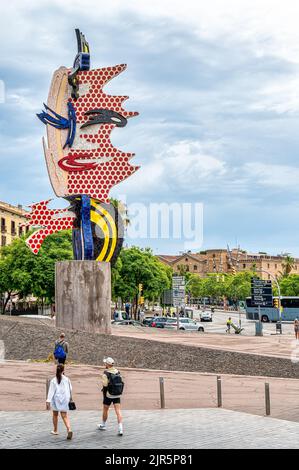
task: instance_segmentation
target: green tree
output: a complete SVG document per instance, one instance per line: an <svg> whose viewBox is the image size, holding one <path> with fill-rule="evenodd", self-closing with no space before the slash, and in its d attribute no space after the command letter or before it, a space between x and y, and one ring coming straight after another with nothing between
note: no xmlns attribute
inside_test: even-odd
<svg viewBox="0 0 299 470"><path fill-rule="evenodd" d="M204 279L199 276L195 274L191 274L189 280L188 284L186 287L186 292L190 293L193 298L196 298L203 297L204 281Z"/></svg>
<svg viewBox="0 0 299 470"><path fill-rule="evenodd" d="M124 301L130 300L137 308L138 288L140 282L143 286L143 294L146 299L152 301L158 299L161 295L164 289L171 288L172 269L164 265L155 257L150 249L143 249L136 247L122 249L118 262L113 270L112 281L113 279L112 290L114 299L119 297Z"/></svg>
<svg viewBox="0 0 299 470"><path fill-rule="evenodd" d="M285 296L299 296L299 275L293 274L288 276L281 279L280 284L281 294ZM277 295L277 292L274 293Z"/></svg>
<svg viewBox="0 0 299 470"><path fill-rule="evenodd" d="M282 278L287 277L289 276L294 266L295 261L294 258L289 255L287 255L284 259L284 263L282 263L282 266L283 270L280 274Z"/></svg>
<svg viewBox="0 0 299 470"><path fill-rule="evenodd" d="M25 236L14 240L10 245L1 248L0 253L0 291L2 295L6 293L6 300L4 304L3 313L10 298L15 295L22 299L31 294L43 302L46 300L52 302L55 295L55 262L70 259L72 259L72 252L71 231L66 231L53 234L45 240L39 253L35 256L27 246L25 242Z"/></svg>
<svg viewBox="0 0 299 470"><path fill-rule="evenodd" d="M238 272L235 276L229 275L226 277L225 294L226 297L236 302L240 300L244 300L251 295L251 277L257 277L256 273L249 271L244 271L242 272Z"/></svg>

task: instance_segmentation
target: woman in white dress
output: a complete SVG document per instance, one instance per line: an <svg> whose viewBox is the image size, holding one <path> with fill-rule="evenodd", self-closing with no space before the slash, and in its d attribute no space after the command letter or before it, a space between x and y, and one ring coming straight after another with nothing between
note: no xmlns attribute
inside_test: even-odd
<svg viewBox="0 0 299 470"><path fill-rule="evenodd" d="M72 391L72 386L70 381L64 374L64 365L58 364L56 371L56 377L53 378L50 383L48 395L46 403L47 410L52 409L53 413L53 424L54 428L51 434L58 435L58 417L60 413L67 430L67 439L72 439L73 435L71 428L68 414L69 408L69 403L71 399Z"/></svg>

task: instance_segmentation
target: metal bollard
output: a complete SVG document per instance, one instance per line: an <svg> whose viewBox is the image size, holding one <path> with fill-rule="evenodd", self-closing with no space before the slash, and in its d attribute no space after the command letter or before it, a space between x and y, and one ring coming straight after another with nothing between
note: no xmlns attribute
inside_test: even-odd
<svg viewBox="0 0 299 470"><path fill-rule="evenodd" d="M160 388L160 401L161 409L165 409L165 400L164 383L164 378L162 377L159 378Z"/></svg>
<svg viewBox="0 0 299 470"><path fill-rule="evenodd" d="M46 381L46 398L47 400L49 390L50 384L51 379L47 378Z"/></svg>
<svg viewBox="0 0 299 470"><path fill-rule="evenodd" d="M222 391L221 376L217 376L217 405L218 407L222 407Z"/></svg>
<svg viewBox="0 0 299 470"><path fill-rule="evenodd" d="M270 411L271 413L270 406L270 388L269 383L265 383L265 400L266 416L270 416Z"/></svg>

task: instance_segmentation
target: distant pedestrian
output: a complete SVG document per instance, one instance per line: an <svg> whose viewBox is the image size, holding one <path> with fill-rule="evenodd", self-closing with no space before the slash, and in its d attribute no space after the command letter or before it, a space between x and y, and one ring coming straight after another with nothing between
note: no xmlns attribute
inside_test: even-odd
<svg viewBox="0 0 299 470"><path fill-rule="evenodd" d="M127 320L130 319L130 312L131 304L128 302L126 302L125 306L126 318Z"/></svg>
<svg viewBox="0 0 299 470"><path fill-rule="evenodd" d="M118 435L121 436L123 435L123 427L121 409L121 396L123 392L124 384L121 376L119 372L114 365L114 361L110 356L103 361L106 369L102 377L102 381L103 389L102 387L103 397L103 408L102 423L98 425L98 429L103 431L106 430L106 425L111 404L113 404L117 418L118 424Z"/></svg>
<svg viewBox="0 0 299 470"><path fill-rule="evenodd" d="M114 311L113 317L114 321L117 321L118 319L118 312L119 311L115 310Z"/></svg>
<svg viewBox="0 0 299 470"><path fill-rule="evenodd" d="M66 359L69 352L69 346L65 339L65 334L63 333L62 332L59 338L55 343L54 356L58 363L59 364L65 364Z"/></svg>
<svg viewBox="0 0 299 470"><path fill-rule="evenodd" d="M145 313L144 310L141 310L140 313L140 322L143 323L145 317Z"/></svg>
<svg viewBox="0 0 299 470"><path fill-rule="evenodd" d="M70 440L72 439L73 435L71 428L69 417L68 418L69 405L72 400L72 386L70 381L64 374L64 365L58 364L56 371L56 376L51 380L48 394L46 404L47 411L48 410L52 409L53 413L53 431L51 431L51 434L58 435L58 418L60 413L62 419L67 430L67 439Z"/></svg>
<svg viewBox="0 0 299 470"><path fill-rule="evenodd" d="M226 328L226 333L230 333L231 329L232 321L231 317L229 317L226 323L227 329Z"/></svg>
<svg viewBox="0 0 299 470"><path fill-rule="evenodd" d="M295 336L296 340L299 340L299 320L296 318L294 322L294 328Z"/></svg>

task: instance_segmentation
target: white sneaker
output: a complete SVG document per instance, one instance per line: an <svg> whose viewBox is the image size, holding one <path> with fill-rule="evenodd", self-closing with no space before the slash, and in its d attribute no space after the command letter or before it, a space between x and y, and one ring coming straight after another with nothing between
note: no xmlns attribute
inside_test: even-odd
<svg viewBox="0 0 299 470"><path fill-rule="evenodd" d="M106 429L106 425L102 424L100 424L97 426L99 430L105 431Z"/></svg>
<svg viewBox="0 0 299 470"><path fill-rule="evenodd" d="M123 430L119 430L118 432L118 436L123 436Z"/></svg>

